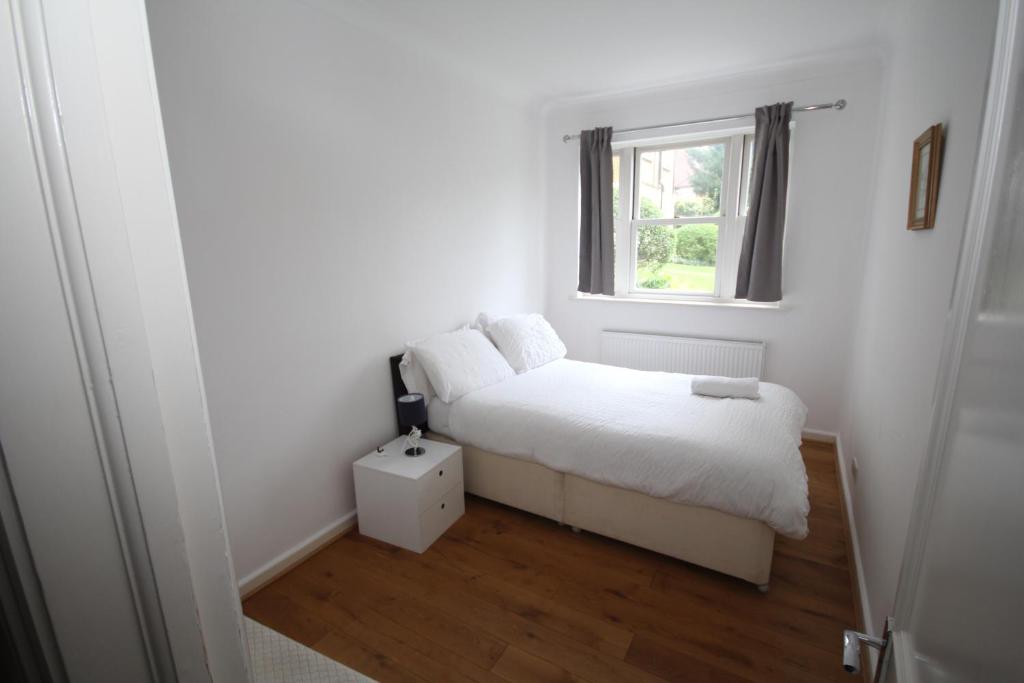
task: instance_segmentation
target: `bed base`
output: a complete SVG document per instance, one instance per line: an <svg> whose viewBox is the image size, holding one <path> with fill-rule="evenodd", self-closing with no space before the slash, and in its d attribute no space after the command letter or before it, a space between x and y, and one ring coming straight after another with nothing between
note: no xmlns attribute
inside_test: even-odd
<svg viewBox="0 0 1024 683"><path fill-rule="evenodd" d="M764 593L768 590L774 545L774 531L761 521L738 517L710 508L680 504L556 471L539 464L497 454L470 446L463 446L464 487L467 492L568 525L575 531L581 529L618 540L739 578L754 584ZM457 442L441 435L429 434L430 438L451 443Z"/></svg>

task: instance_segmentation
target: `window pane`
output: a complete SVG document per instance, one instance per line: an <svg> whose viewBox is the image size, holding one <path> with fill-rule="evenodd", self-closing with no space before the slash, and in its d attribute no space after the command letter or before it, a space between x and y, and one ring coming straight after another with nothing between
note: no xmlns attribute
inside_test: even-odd
<svg viewBox="0 0 1024 683"><path fill-rule="evenodd" d="M713 294L715 290L716 261L719 225L713 223L678 225L638 225L637 230L637 245L636 288L671 292Z"/></svg>
<svg viewBox="0 0 1024 683"><path fill-rule="evenodd" d="M725 152L725 143L642 151L638 154L638 204L635 208L635 218L677 218L721 215L721 198L723 165Z"/></svg>
<svg viewBox="0 0 1024 683"><path fill-rule="evenodd" d="M617 220L620 216L620 154L615 153L612 157L612 202L613 218Z"/></svg>
<svg viewBox="0 0 1024 683"><path fill-rule="evenodd" d="M752 174L752 167L754 148L754 134L744 136L744 147L742 173L741 184L742 185L739 209L739 214L744 216L748 213L750 202L750 186Z"/></svg>

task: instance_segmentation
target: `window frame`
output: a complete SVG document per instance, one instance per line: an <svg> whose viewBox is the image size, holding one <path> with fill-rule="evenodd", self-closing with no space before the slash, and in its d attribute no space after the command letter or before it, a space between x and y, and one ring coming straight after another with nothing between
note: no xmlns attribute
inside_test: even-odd
<svg viewBox="0 0 1024 683"><path fill-rule="evenodd" d="M619 205L614 227L616 245L624 245L626 249L615 248L615 297L659 301L718 303L736 303L735 297L722 292L735 292L736 270L746 216L745 200L748 193L748 156L754 132L752 125L738 127L710 129L676 135L652 137L636 137L612 142L613 155L619 156ZM646 152L700 146L720 143L725 145L720 216L650 219L638 218L640 203L633 199L639 196L640 174L636 172L642 154ZM638 231L641 225L679 225L716 223L719 229L716 257L714 292L683 292L641 288L636 285Z"/></svg>

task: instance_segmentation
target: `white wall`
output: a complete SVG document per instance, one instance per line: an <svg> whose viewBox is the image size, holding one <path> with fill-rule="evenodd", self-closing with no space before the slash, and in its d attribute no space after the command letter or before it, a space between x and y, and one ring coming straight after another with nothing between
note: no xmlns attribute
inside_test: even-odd
<svg viewBox="0 0 1024 683"><path fill-rule="evenodd" d="M864 272L864 287L850 372L848 397L841 423L846 468L854 457L859 463L859 477L853 484L853 502L867 592L868 627L876 631L891 610L917 477L929 430L934 389L944 327L963 231L993 40L997 3L993 0L971 2L914 0L902 4L890 21L892 52L889 59L880 152L875 169L877 187ZM947 135L935 229L913 232L905 230L912 141L930 125L945 123Z"/></svg>
<svg viewBox="0 0 1024 683"><path fill-rule="evenodd" d="M734 78L551 106L547 112L545 134L549 287L546 312L568 347L571 358L597 361L600 330L607 329L719 338L763 340L768 343L766 379L792 387L809 407L808 427L835 432L838 427L842 387L850 354L864 234L870 203L881 81L881 61L868 50L866 55L818 60ZM561 142L561 135L602 124L623 128L751 111L760 104L792 100L798 105L835 101L842 97L850 102L845 110L797 114L792 140L791 183L783 275L784 303L779 310L571 300L577 281L578 225L578 144Z"/></svg>
<svg viewBox="0 0 1024 683"><path fill-rule="evenodd" d="M483 309L534 310L543 307L543 236L538 218L540 114L442 68L427 56L348 24L336 15L299 2L152 2L149 9L158 81L232 551L241 578L355 509L350 463L396 433L387 359L408 339L458 326Z"/></svg>

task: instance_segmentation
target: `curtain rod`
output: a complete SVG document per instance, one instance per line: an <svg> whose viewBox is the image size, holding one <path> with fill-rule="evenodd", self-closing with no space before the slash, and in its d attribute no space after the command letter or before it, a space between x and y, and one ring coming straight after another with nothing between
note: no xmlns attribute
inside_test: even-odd
<svg viewBox="0 0 1024 683"><path fill-rule="evenodd" d="M751 117L754 113L747 113L733 115L657 125L614 130L612 134L628 133L649 130L685 126L706 123L721 122L741 119ZM833 109L839 111L845 108L847 104L846 99L840 99L832 103L827 103L793 107L792 112L800 112ZM567 143L571 140L579 139L580 135L576 134L571 135L567 134L562 137L563 143Z"/></svg>

